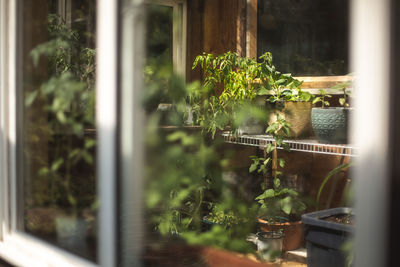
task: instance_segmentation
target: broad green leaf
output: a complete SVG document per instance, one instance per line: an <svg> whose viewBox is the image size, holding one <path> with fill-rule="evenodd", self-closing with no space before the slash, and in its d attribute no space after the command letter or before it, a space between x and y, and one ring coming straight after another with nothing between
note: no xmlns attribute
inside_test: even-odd
<svg viewBox="0 0 400 267"><path fill-rule="evenodd" d="M39 92L35 90L35 91L29 93L26 98L25 101L25 106L29 107L34 101L36 98L38 93Z"/></svg>
<svg viewBox="0 0 400 267"><path fill-rule="evenodd" d="M314 98L315 99L311 102L314 104L321 101L321 97L318 97Z"/></svg>
<svg viewBox="0 0 400 267"><path fill-rule="evenodd" d="M274 186L274 188L279 188L280 186L280 179L276 178L273 180Z"/></svg>
<svg viewBox="0 0 400 267"><path fill-rule="evenodd" d="M285 164L285 160L283 158L279 158L279 166L282 168L284 168Z"/></svg>
<svg viewBox="0 0 400 267"><path fill-rule="evenodd" d="M293 205L292 204L292 198L289 196L285 197L285 198L281 200L281 208L284 213L288 215L291 213Z"/></svg>
<svg viewBox="0 0 400 267"><path fill-rule="evenodd" d="M251 173L255 171L255 169L256 171L258 167L258 163L252 163L249 169L250 174Z"/></svg>
<svg viewBox="0 0 400 267"><path fill-rule="evenodd" d="M275 146L271 143L268 143L266 147L266 151L268 154L275 150Z"/></svg>
<svg viewBox="0 0 400 267"><path fill-rule="evenodd" d="M59 159L53 162L51 166L51 170L53 171L57 171L61 166L64 162L63 158L59 158Z"/></svg>
<svg viewBox="0 0 400 267"><path fill-rule="evenodd" d="M268 190L264 191L264 193L256 197L255 200L260 200L268 198L274 197L274 193L275 194L273 189L266 189Z"/></svg>
<svg viewBox="0 0 400 267"><path fill-rule="evenodd" d="M268 159L264 160L263 164L266 166L271 160L271 158L266 158Z"/></svg>

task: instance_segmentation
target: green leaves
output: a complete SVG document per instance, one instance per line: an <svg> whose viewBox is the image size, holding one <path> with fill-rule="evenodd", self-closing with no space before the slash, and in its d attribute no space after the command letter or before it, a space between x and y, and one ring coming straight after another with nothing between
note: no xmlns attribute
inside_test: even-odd
<svg viewBox="0 0 400 267"><path fill-rule="evenodd" d="M263 194L260 195L255 198L257 200L264 200L268 198L271 198L275 196L275 191L272 189L268 189L264 191Z"/></svg>
<svg viewBox="0 0 400 267"><path fill-rule="evenodd" d="M91 135L85 136L85 131L95 129L94 114L94 100L95 60L96 50L86 46L86 43L90 43L92 36L85 35L85 42L80 41L80 34L87 34L80 30L75 30L58 16L52 13L48 17L47 41L38 45L30 51L30 55L34 66L48 72L43 76L48 78L40 84L32 83L31 91L25 93L25 98L24 102L27 112L33 116L40 114L37 125L33 125L31 131L41 135L51 148L46 159L35 163L39 165L38 177L49 186L50 196L47 204L65 205L66 209L76 212L78 208L95 201L95 194L81 194L81 190L74 187L77 170L89 170L93 168L94 158L95 136ZM79 186L87 187L93 183L94 173L85 174L85 181L80 181Z"/></svg>
<svg viewBox="0 0 400 267"><path fill-rule="evenodd" d="M331 98L332 96L326 93L326 91L321 89L320 91L319 89L319 92L320 96L313 98L315 99L311 102L314 104L315 104L320 102L321 103L321 107L324 108L325 106L329 106L331 104L325 99L327 98Z"/></svg>
<svg viewBox="0 0 400 267"><path fill-rule="evenodd" d="M29 107L35 100L38 94L38 90L37 92L36 90L31 92L25 97L25 106Z"/></svg>
<svg viewBox="0 0 400 267"><path fill-rule="evenodd" d="M267 171L267 167L270 162L271 162L271 158L269 157L265 159L266 158L259 158L255 156L252 156L250 157L253 162L250 166L249 169L249 173L253 172L257 170L258 173L263 173L264 175Z"/></svg>

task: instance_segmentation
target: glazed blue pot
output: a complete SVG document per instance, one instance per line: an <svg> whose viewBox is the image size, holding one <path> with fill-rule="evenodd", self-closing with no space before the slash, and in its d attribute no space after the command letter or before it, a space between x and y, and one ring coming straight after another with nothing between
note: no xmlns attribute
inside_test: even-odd
<svg viewBox="0 0 400 267"><path fill-rule="evenodd" d="M349 119L350 113L352 109L348 108L338 107L331 107L329 108L312 108L311 115L312 121L312 125L314 133L320 143L337 144L348 144L348 131Z"/></svg>

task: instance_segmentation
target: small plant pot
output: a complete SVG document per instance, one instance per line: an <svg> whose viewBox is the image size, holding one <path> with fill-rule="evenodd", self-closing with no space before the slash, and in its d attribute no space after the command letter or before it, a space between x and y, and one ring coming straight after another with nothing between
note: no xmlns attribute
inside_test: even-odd
<svg viewBox="0 0 400 267"><path fill-rule="evenodd" d="M348 214L352 212L352 208L334 208L305 214L301 217L306 230L307 264L308 267L320 267L318 266L333 267L346 266L346 259L349 254L343 251L344 244L352 238L354 231L354 226L325 220L326 218L344 214Z"/></svg>
<svg viewBox="0 0 400 267"><path fill-rule="evenodd" d="M264 232L275 232L282 231L284 236L283 241L283 251L295 250L302 246L304 239L304 234L303 227L301 221L292 222L278 223L271 223L266 220L262 218L258 218L258 222L260 230Z"/></svg>
<svg viewBox="0 0 400 267"><path fill-rule="evenodd" d="M348 137L348 129L349 119L350 113L352 109L348 108L338 107L332 107L330 108L313 108L311 114L313 131L319 142L323 143L336 144L347 144L348 142L347 135Z"/></svg>
<svg viewBox="0 0 400 267"><path fill-rule="evenodd" d="M70 251L75 252L81 255L87 255L87 243L88 229L88 225L86 221L80 218L73 216L58 216L55 221L57 236L57 244L66 249Z"/></svg>
<svg viewBox="0 0 400 267"><path fill-rule="evenodd" d="M291 125L289 129L291 134L287 137L290 138L296 139L303 138L307 138L311 137L313 133L312 129L311 116L312 102L280 102L282 103L277 103L272 106L273 111L271 113L269 120L269 124L270 124L277 120L277 115L285 119Z"/></svg>
<svg viewBox="0 0 400 267"><path fill-rule="evenodd" d="M203 230L205 231L209 231L212 227L214 225L221 225L222 227L222 224L213 222L208 219L208 215L207 215L202 218L203 226Z"/></svg>
<svg viewBox="0 0 400 267"><path fill-rule="evenodd" d="M277 231L279 232L269 231L271 232L259 232L256 234L257 240L256 242L257 246L257 250L260 256L264 261L269 261L267 262L273 261L278 257L280 257L282 253L282 249L284 236L282 232Z"/></svg>
<svg viewBox="0 0 400 267"><path fill-rule="evenodd" d="M245 114L245 118L239 126L237 130L239 135L250 135L265 134L266 125L266 121L268 112L266 109L266 105L264 97L259 96L257 97L251 101L251 105L256 108L260 112L266 115L264 119L253 117L251 113L247 113Z"/></svg>

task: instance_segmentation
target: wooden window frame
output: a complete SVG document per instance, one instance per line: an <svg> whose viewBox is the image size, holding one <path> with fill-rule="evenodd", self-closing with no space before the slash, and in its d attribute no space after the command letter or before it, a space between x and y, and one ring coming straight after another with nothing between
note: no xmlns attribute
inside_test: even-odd
<svg viewBox="0 0 400 267"><path fill-rule="evenodd" d="M313 94L318 94L320 89L324 89L327 93L333 95L337 94L341 94L341 91L329 89L333 86L340 83L353 80L353 77L346 75L337 75L335 76L302 76L294 77L304 82L301 87L305 91L307 91ZM246 30L246 57L257 58L257 10L258 0L247 0Z"/></svg>
<svg viewBox="0 0 400 267"><path fill-rule="evenodd" d="M153 4L158 5L169 6L173 8L173 18L174 16L173 25L173 61L174 71L185 79L186 75L186 62L187 40L187 5L186 0L144 0L145 4ZM178 25L175 23L178 22Z"/></svg>

